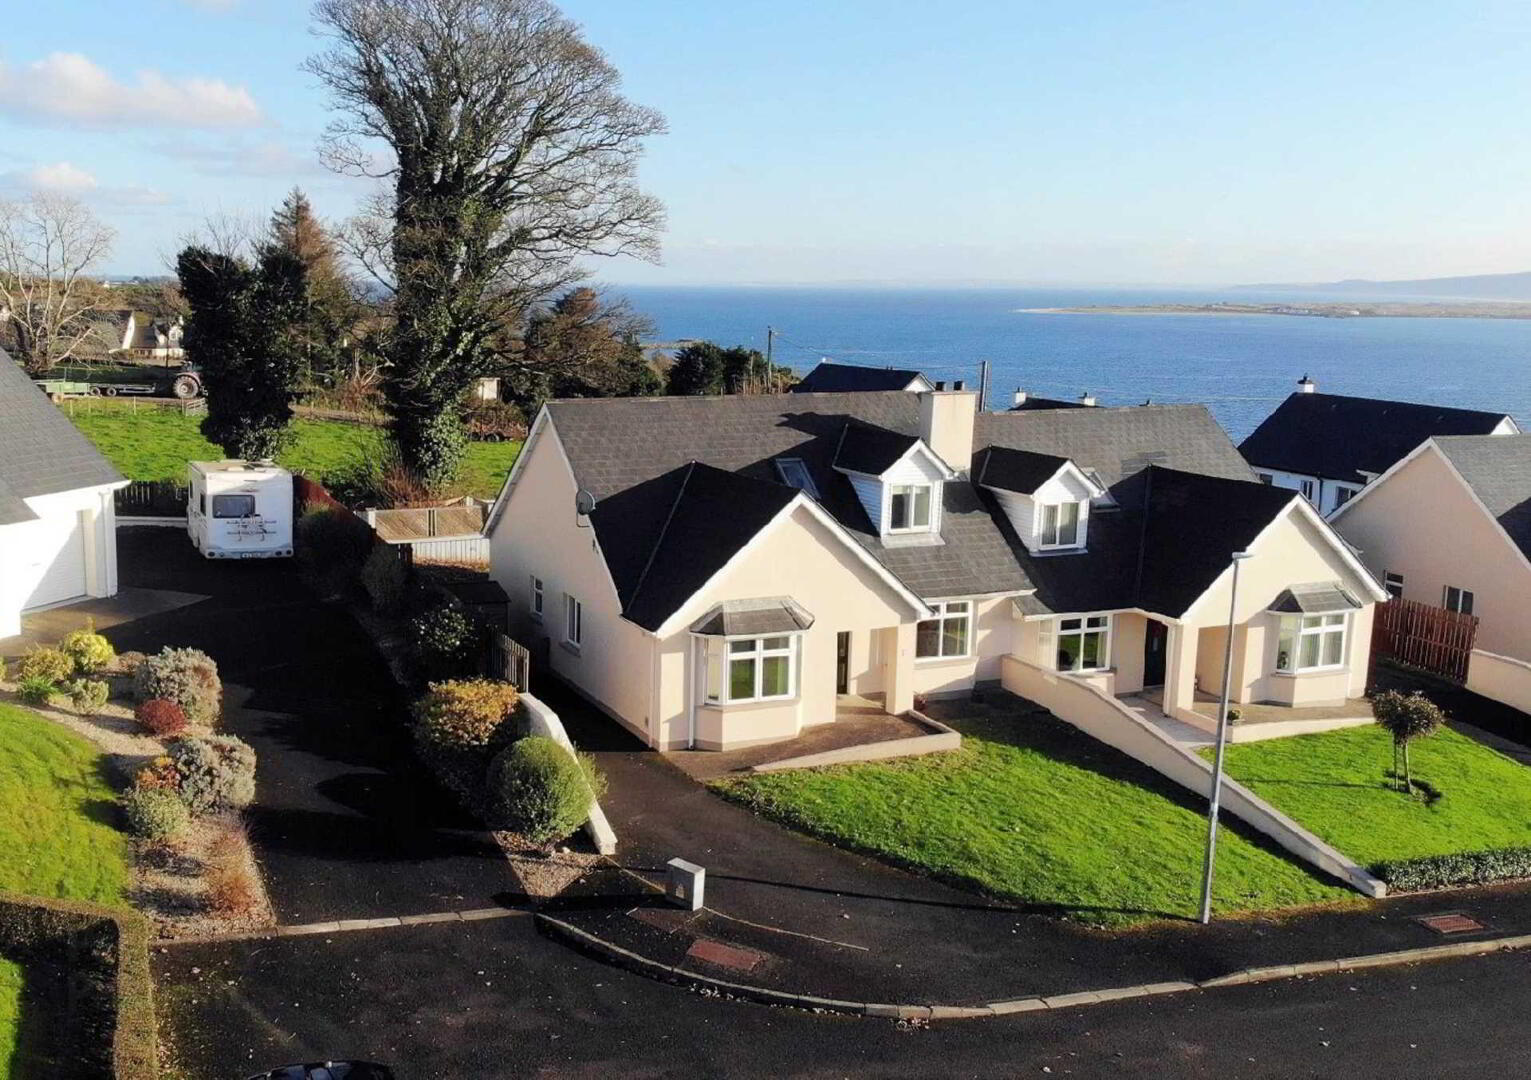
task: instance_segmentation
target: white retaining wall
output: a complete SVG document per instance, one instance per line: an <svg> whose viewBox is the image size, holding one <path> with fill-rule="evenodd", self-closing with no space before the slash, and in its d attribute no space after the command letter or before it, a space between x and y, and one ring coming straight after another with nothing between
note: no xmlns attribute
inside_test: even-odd
<svg viewBox="0 0 1531 1080"><path fill-rule="evenodd" d="M530 733L547 737L564 747L571 755L575 755L575 749L556 713L531 694L521 694L519 699L526 712ZM585 828L599 853L605 855L615 854L617 848L617 837L598 801L593 799Z"/></svg>
<svg viewBox="0 0 1531 1080"><path fill-rule="evenodd" d="M1002 662L1002 683L1005 689L1040 705L1092 737L1127 754L1184 787L1210 799L1213 775L1211 764L1185 748L1112 697L1085 682L1007 655ZM1373 898L1386 895L1386 883L1225 774L1222 792L1222 807L1293 854Z"/></svg>
<svg viewBox="0 0 1531 1080"><path fill-rule="evenodd" d="M1531 714L1531 663L1511 657L1474 648L1470 655L1466 687L1475 693Z"/></svg>

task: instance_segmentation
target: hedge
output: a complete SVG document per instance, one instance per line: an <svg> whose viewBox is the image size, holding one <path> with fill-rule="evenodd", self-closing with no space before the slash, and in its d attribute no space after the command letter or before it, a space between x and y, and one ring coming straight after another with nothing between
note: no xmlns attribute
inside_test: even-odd
<svg viewBox="0 0 1531 1080"><path fill-rule="evenodd" d="M98 964L103 983L112 987L112 1000L93 1003L112 1015L110 1044L99 1047L95 1056L111 1062L111 1075L118 1080L153 1080L159 1075L147 922L136 914L81 902L45 899L0 893L0 949L25 963L28 954L42 957L62 951L71 958ZM89 986L92 980L74 979L76 986Z"/></svg>
<svg viewBox="0 0 1531 1080"><path fill-rule="evenodd" d="M1378 863L1373 870L1394 891L1414 891L1483 884L1531 877L1531 847L1515 847L1423 857Z"/></svg>

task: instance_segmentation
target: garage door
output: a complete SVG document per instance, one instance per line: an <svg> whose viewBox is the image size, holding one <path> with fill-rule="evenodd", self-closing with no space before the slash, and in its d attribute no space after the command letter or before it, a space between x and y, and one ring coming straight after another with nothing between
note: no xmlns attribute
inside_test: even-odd
<svg viewBox="0 0 1531 1080"><path fill-rule="evenodd" d="M27 567L26 574L32 586L23 603L23 610L40 607L79 597L86 593L86 547L81 515L77 513L65 513L26 524L20 555Z"/></svg>

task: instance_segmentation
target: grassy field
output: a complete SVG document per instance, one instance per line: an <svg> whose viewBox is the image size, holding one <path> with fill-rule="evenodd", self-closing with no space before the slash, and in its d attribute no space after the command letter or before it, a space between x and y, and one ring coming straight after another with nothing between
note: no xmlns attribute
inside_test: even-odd
<svg viewBox="0 0 1531 1080"><path fill-rule="evenodd" d="M187 461L221 458L222 453L199 433L200 416L183 414L177 409L119 400L92 399L67 402L64 407L75 423L124 474L133 480L184 479ZM378 458L382 445L382 431L370 426L327 420L299 419L294 422L294 440L278 458L281 463L320 478ZM496 496L520 449L520 443L470 443L459 478L463 492L483 498Z"/></svg>
<svg viewBox="0 0 1531 1080"><path fill-rule="evenodd" d="M1412 776L1431 785L1441 796L1429 804L1388 789L1386 775L1392 768L1392 740L1381 727L1369 726L1325 733L1229 746L1226 761L1229 774L1357 861L1369 865L1382 861L1531 844L1531 770L1449 728L1412 746Z"/></svg>
<svg viewBox="0 0 1531 1080"><path fill-rule="evenodd" d="M1054 719L974 706L968 716L946 719L965 736L961 751L916 759L789 772L716 782L715 790L767 816L830 841L988 893L1093 924L1118 926L1165 917L1193 918L1197 912L1205 828L1204 803L1138 763ZM1220 847L1214 904L1220 913L1249 912L1355 899L1354 893L1259 845L1232 826Z"/></svg>

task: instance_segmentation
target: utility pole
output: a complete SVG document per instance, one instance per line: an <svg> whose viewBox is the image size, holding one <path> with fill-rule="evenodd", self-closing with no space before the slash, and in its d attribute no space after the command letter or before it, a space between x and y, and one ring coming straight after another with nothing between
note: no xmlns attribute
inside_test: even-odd
<svg viewBox="0 0 1531 1080"><path fill-rule="evenodd" d="M985 411L989 392L990 372L991 365L988 359L980 361L979 394L977 406L979 412Z"/></svg>
<svg viewBox="0 0 1531 1080"><path fill-rule="evenodd" d="M761 391L766 393L774 381L774 338L776 333L773 327L768 324L767 333L766 365L765 380Z"/></svg>

